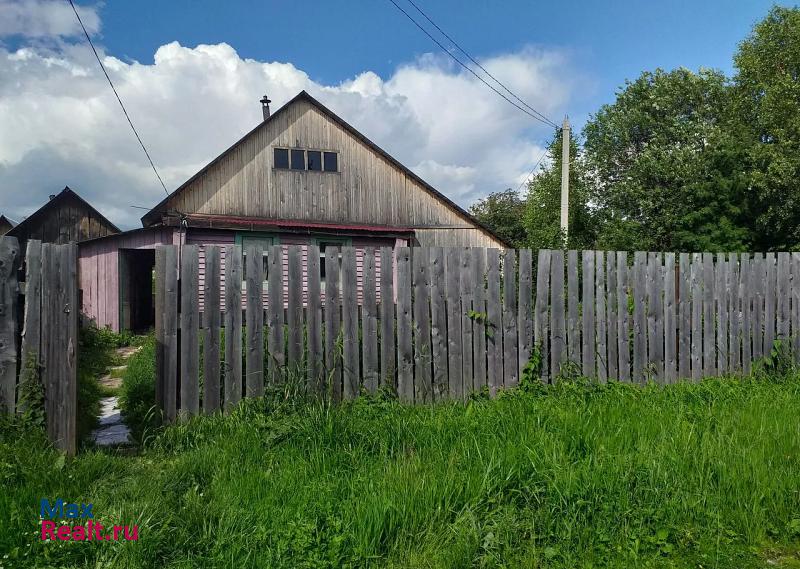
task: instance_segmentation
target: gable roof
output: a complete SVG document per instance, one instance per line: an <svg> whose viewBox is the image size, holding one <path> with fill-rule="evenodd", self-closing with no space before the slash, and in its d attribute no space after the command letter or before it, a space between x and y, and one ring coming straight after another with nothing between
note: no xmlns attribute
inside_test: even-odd
<svg viewBox="0 0 800 569"><path fill-rule="evenodd" d="M242 143L271 121L282 114L297 101L305 101L316 107L320 112L416 182L425 190L465 220L486 232L506 247L512 247L509 243L471 215L445 195L437 190L384 150L304 90L303 90L251 130L166 197L140 219L145 227L159 222L166 209L166 205L170 200L184 191L196 180L233 151Z"/></svg>
<svg viewBox="0 0 800 569"><path fill-rule="evenodd" d="M59 206L65 201L72 199L76 201L96 216L114 232L119 233L120 229L103 215L95 208L67 186L64 189L47 202L41 207L19 223L6 234L11 235L18 235L23 232L26 228L47 213L48 210Z"/></svg>
<svg viewBox="0 0 800 569"><path fill-rule="evenodd" d="M11 228L15 227L18 223L3 214L0 214L0 227L4 226L2 225L7 225Z"/></svg>

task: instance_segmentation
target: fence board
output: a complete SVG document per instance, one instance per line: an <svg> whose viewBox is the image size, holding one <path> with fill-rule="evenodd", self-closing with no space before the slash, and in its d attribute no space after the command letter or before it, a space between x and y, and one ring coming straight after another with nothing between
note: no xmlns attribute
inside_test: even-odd
<svg viewBox="0 0 800 569"><path fill-rule="evenodd" d="M358 317L356 248L351 247L344 247L342 253L342 320L343 342L343 394L346 399L352 399L359 395L360 387L360 363Z"/></svg>
<svg viewBox="0 0 800 569"><path fill-rule="evenodd" d="M164 291L164 314L163 318L164 334L164 374L163 378L164 418L167 423L173 423L177 417L177 381L178 349L178 281L177 248L173 245L163 246L165 258L164 267L164 273L158 281L163 283Z"/></svg>
<svg viewBox="0 0 800 569"><path fill-rule="evenodd" d="M764 296L766 281L766 267L763 254L756 253L752 259L753 292L752 303L753 301L751 324L752 326L753 338L752 356L753 360L760 359L764 354Z"/></svg>
<svg viewBox="0 0 800 569"><path fill-rule="evenodd" d="M380 249L381 261L380 285L381 295L380 314L381 342L380 346L381 354L381 371L380 386L395 386L396 361L395 354L395 312L393 279L394 273L393 250L387 246Z"/></svg>
<svg viewBox="0 0 800 569"><path fill-rule="evenodd" d="M197 245L183 245L181 254L180 285L181 289L180 316L180 359L180 404L179 415L185 419L195 416L199 413L199 347L198 343L199 313L198 291L199 281L199 272L198 249Z"/></svg>
<svg viewBox="0 0 800 569"><path fill-rule="evenodd" d="M59 397L55 363L58 358L57 349L58 339L56 334L47 334L42 336L41 346L42 372L41 380L44 389L45 403L46 428L49 440L56 441L59 434L55 420L58 412L58 405ZM57 288L58 276L61 272L59 256L55 254L56 244L44 243L42 247L42 329L51 331L58 330L58 322L59 312L58 307Z"/></svg>
<svg viewBox="0 0 800 569"><path fill-rule="evenodd" d="M562 374L561 368L567 357L564 287L564 254L562 250L553 250L550 255L550 269L549 282L551 288L550 311L550 348L552 377L556 378ZM549 284L545 278L545 286ZM545 303L544 310L548 309ZM545 312L544 318L548 317Z"/></svg>
<svg viewBox="0 0 800 569"><path fill-rule="evenodd" d="M728 352L727 340L728 334L727 326L728 322L728 315L725 304L725 300L727 296L726 284L727 278L727 263L724 253L718 253L715 268L715 277L714 300L716 312L716 342L717 372L720 376L728 372L728 364L727 360Z"/></svg>
<svg viewBox="0 0 800 569"><path fill-rule="evenodd" d="M485 248L472 248L475 283L473 298L473 310L482 316L475 319L473 323L474 385L478 391L487 385L487 365L486 326L485 322L486 314L486 297L485 286L486 252ZM532 337L532 319L529 300L528 307L528 324L529 337ZM441 292L444 294L444 287Z"/></svg>
<svg viewBox="0 0 800 569"><path fill-rule="evenodd" d="M594 298L595 286L594 268L595 256L594 251L582 251L583 275L582 298L582 366L583 374L588 377L594 377L596 372L595 359L596 352L595 341L595 302Z"/></svg>
<svg viewBox="0 0 800 569"><path fill-rule="evenodd" d="M702 278L703 272L702 255L698 253L692 255L691 276L691 289L692 299L691 326L692 330L691 347L691 376L693 380L698 380L702 378L703 372L702 360L703 348L702 326L703 310L703 295Z"/></svg>
<svg viewBox="0 0 800 569"><path fill-rule="evenodd" d="M579 304L580 298L580 285L578 267L578 251L574 250L569 250L567 256L567 279L568 283L567 302L567 340L568 360L577 366L582 362L581 353L581 337L580 328L581 326ZM537 295L538 293L538 281L537 283Z"/></svg>
<svg viewBox="0 0 800 569"><path fill-rule="evenodd" d="M606 311L607 333L608 342L607 345L607 361L608 377L614 379L619 379L618 366L618 352L617 331L618 313L616 293L617 288L616 257L614 252L607 252L606 257Z"/></svg>
<svg viewBox="0 0 800 569"><path fill-rule="evenodd" d="M401 401L413 402L414 393L413 380L412 316L412 286L410 248L400 246L397 250L397 321L398 383L398 395ZM451 387L451 395L460 397L462 392L455 393ZM456 364L460 374L461 366L460 359ZM456 315L460 323L460 315ZM448 315L453 310L448 309Z"/></svg>
<svg viewBox="0 0 800 569"><path fill-rule="evenodd" d="M550 276L552 250L540 249L538 253L536 287L536 298L534 310L534 343L540 354L541 360L542 379L546 381L551 377L549 360L552 351L549 346L548 335L550 328L549 324ZM551 376L555 378L558 373L557 367ZM489 280L489 287L493 282Z"/></svg>
<svg viewBox="0 0 800 569"><path fill-rule="evenodd" d="M412 285L414 294L413 303L414 359L414 400L418 402L432 402L432 369L430 314L430 289L429 274L431 253L429 248L412 248ZM465 250L464 254L469 254L469 250Z"/></svg>
<svg viewBox="0 0 800 569"><path fill-rule="evenodd" d="M790 313L790 288L789 284L790 272L790 254L786 252L779 252L777 255L777 274L776 281L777 313L776 328L777 338L784 342L789 341Z"/></svg>
<svg viewBox="0 0 800 569"><path fill-rule="evenodd" d="M663 342L664 338L663 327L662 290L663 285L662 266L660 253L652 253L648 254L647 277L647 289L648 303L647 310L648 332L648 375L652 375L657 381L663 377Z"/></svg>
<svg viewBox="0 0 800 569"><path fill-rule="evenodd" d="M326 275L325 284L325 368L326 382L330 383L329 387L332 400L336 402L342 401L343 385L341 358L341 318L339 285L340 267L340 250L336 247L326 247L325 254L325 271Z"/></svg>
<svg viewBox="0 0 800 569"><path fill-rule="evenodd" d="M37 240L28 240L26 246L26 259L25 296L22 337L21 342L20 383L37 380L41 375L41 282L42 258L42 242ZM156 310L156 320L160 323L161 313L157 305ZM24 410L18 400L17 405L18 412ZM162 409L163 402L159 399L157 403L159 409ZM160 340L163 345L163 328ZM156 353L157 362L159 353L157 348ZM163 310L163 288L162 293L162 312ZM155 395L159 396L158 388Z"/></svg>
<svg viewBox="0 0 800 569"><path fill-rule="evenodd" d="M267 341L269 381L274 385L282 383L284 379L284 372L286 360L284 344L284 310L283 287L283 248L279 245L272 245L268 251L268 266L267 279L268 297L267 316L268 336ZM235 311L235 304L228 307ZM338 254L336 257L338 269ZM226 278L226 291L228 282ZM334 272L338 277L338 271Z"/></svg>
<svg viewBox="0 0 800 569"><path fill-rule="evenodd" d="M375 393L378 387L380 371L378 357L378 323L376 289L375 249L371 247L365 247L363 257L363 282L362 293L363 297L362 312L362 344L363 380L365 389L370 393Z"/></svg>
<svg viewBox="0 0 800 569"><path fill-rule="evenodd" d="M462 310L460 302L460 280L459 276L460 266L460 248L448 248L446 254L445 272L446 290L448 337L448 377L449 389L451 396L458 399L464 396L462 368L462 336L461 329L462 321L461 316Z"/></svg>
<svg viewBox="0 0 800 569"><path fill-rule="evenodd" d="M518 342L519 377L522 377L522 371L531 359L533 342L533 303L534 299L532 285L532 253L530 249L519 249L519 272L517 312ZM562 333L563 351L566 355L566 332ZM563 297L563 275L561 288ZM563 251L562 256L562 276L563 274Z"/></svg>
<svg viewBox="0 0 800 569"><path fill-rule="evenodd" d="M648 299L647 278L647 269L648 265L646 252L636 251L634 255L633 280L632 284L634 301L633 328L633 380L640 383L644 381L648 357L647 329L648 325L647 304Z"/></svg>
<svg viewBox="0 0 800 569"><path fill-rule="evenodd" d="M729 310L729 329L728 344L729 348L728 359L730 371L738 374L741 370L741 340L740 335L741 323L739 273L739 263L738 254L734 253L729 253L728 260L729 265L728 278L728 296L727 303Z"/></svg>
<svg viewBox="0 0 800 569"><path fill-rule="evenodd" d="M620 381L628 382L631 378L630 365L630 316L628 310L628 302L629 270L627 264L627 252L616 252L616 259L617 278L616 301L618 308L617 339L618 346L617 351L619 359L619 377Z"/></svg>
<svg viewBox="0 0 800 569"><path fill-rule="evenodd" d="M676 307L675 302L676 294L675 253L666 253L664 257L663 282L663 308L664 352L664 383L675 383L677 376Z"/></svg>
<svg viewBox="0 0 800 569"><path fill-rule="evenodd" d="M245 387L245 393L247 397L257 397L263 395L264 389L264 372L263 368L264 354L263 323L263 283L264 279L263 268L263 250L261 246L256 244L251 244L244 249L245 262L246 304Z"/></svg>
<svg viewBox="0 0 800 569"><path fill-rule="evenodd" d="M18 292L17 271L19 263L19 245L16 237L0 237L0 412L14 413L16 406L15 399L17 378L16 305Z"/></svg>
<svg viewBox="0 0 800 569"><path fill-rule="evenodd" d="M688 253L681 253L679 257L678 310L678 379L689 379L691 375L691 276L690 260Z"/></svg>
<svg viewBox="0 0 800 569"><path fill-rule="evenodd" d="M473 258L468 248L461 248L460 253L460 273L459 277L461 294L461 324L462 340L461 344L462 354L462 380L464 388L464 396L468 395L473 389L474 382L473 355L473 321L469 314L472 310L474 283L474 269L471 265Z"/></svg>
<svg viewBox="0 0 800 569"><path fill-rule="evenodd" d="M792 344L794 359L795 363L800 363L800 252L792 252L791 257L791 324Z"/></svg>
<svg viewBox="0 0 800 569"><path fill-rule="evenodd" d="M519 378L518 338L517 317L516 256L516 251L506 248L503 258L503 337L504 385L512 387L517 385Z"/></svg>
<svg viewBox="0 0 800 569"><path fill-rule="evenodd" d="M765 254L766 282L765 280L764 299L765 304L764 313L764 355L770 354L775 340L776 306L776 261L775 254L771 252Z"/></svg>
<svg viewBox="0 0 800 569"><path fill-rule="evenodd" d="M240 245L225 247L225 346L224 407L226 411L230 411L238 404L242 397L242 336L241 332L242 320L241 308L242 284L242 251Z"/></svg>
<svg viewBox="0 0 800 569"><path fill-rule="evenodd" d="M703 363L703 375L707 377L716 376L715 346L714 307L714 270L713 255L710 253L703 253Z"/></svg>
<svg viewBox="0 0 800 569"><path fill-rule="evenodd" d="M740 259L740 307L742 315L741 335L742 337L742 370L745 375L751 373L752 343L752 293L754 284L753 277L753 267L748 253L743 253Z"/></svg>
<svg viewBox="0 0 800 569"><path fill-rule="evenodd" d="M62 415L58 420L63 436L54 441L56 446L70 456L74 456L77 450L77 355L79 339L78 334L80 311L78 292L78 247L75 242L60 246L62 257L62 272L60 276L62 283L61 314L63 341L61 351L59 375L61 382L60 392L63 402Z"/></svg>
<svg viewBox="0 0 800 569"><path fill-rule="evenodd" d="M291 244L288 248L288 279L289 285L287 289L287 326L288 330L287 347L287 374L296 378L305 376L304 363L303 285L302 287L303 275L302 252L301 246ZM347 252L347 248L343 252L343 265ZM343 280L343 289L346 295L347 289ZM355 260L353 260L353 274L355 274ZM349 273L345 272L343 278ZM357 320L355 325L357 329Z"/></svg>
<svg viewBox="0 0 800 569"><path fill-rule="evenodd" d="M433 396L435 400L447 399L448 391L447 329L447 312L445 286L445 262L444 249L440 247L432 247L430 251L431 324L431 352L433 363Z"/></svg>
<svg viewBox="0 0 800 569"><path fill-rule="evenodd" d="M607 335L606 293L605 282L605 269L604 252L600 251L596 251L595 264L595 282L596 292L595 296L596 306L596 328L597 350L597 376L600 382L606 383L608 376Z"/></svg>
<svg viewBox="0 0 800 569"><path fill-rule="evenodd" d="M307 285L308 289L306 314L307 328L308 361L307 370L308 387L311 392L321 396L325 394L323 342L322 324L320 251L318 245L309 245L307 251ZM377 328L374 334L375 342L374 346L376 362L377 362Z"/></svg>
<svg viewBox="0 0 800 569"><path fill-rule="evenodd" d="M204 291L203 330L204 337L203 342L203 410L207 415L220 409L220 322L221 311L220 302L220 250L218 245L206 245L204 249L205 267Z"/></svg>
<svg viewBox="0 0 800 569"><path fill-rule="evenodd" d="M491 247L487 252L487 379L491 396L496 395L498 389L503 386L501 317L500 290L500 273L499 250Z"/></svg>

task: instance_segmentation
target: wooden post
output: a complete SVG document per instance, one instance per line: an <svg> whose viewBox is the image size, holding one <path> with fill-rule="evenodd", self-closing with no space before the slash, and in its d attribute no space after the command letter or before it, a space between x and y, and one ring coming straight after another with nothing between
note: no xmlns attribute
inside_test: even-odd
<svg viewBox="0 0 800 569"><path fill-rule="evenodd" d="M203 410L207 415L220 409L220 265L220 250L218 245L205 245L204 250L205 267L204 290L204 308L203 313L204 353L203 357L204 373L203 398Z"/></svg>
<svg viewBox="0 0 800 569"><path fill-rule="evenodd" d="M16 343L17 313L16 306L18 291L17 273L19 252L19 245L16 237L0 237L0 412L13 413L16 407L15 400L17 377L17 348Z"/></svg>

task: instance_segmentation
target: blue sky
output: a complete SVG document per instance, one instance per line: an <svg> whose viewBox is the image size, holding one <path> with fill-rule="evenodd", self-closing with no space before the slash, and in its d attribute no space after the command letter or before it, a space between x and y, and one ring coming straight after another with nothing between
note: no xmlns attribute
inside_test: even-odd
<svg viewBox="0 0 800 569"><path fill-rule="evenodd" d="M267 91L275 109L304 88L439 190L465 207L492 192L521 187L541 157L555 131L520 113L456 65L387 0L305 2L109 0L103 3L78 0L80 12L107 68L169 190L175 189L262 119L258 99ZM732 74L732 57L738 44L770 9L771 1L555 2L415 0L441 27L521 97L558 123L568 113L577 129L603 104L613 102L617 89L646 69L711 66ZM67 184L123 228L137 227L143 211L130 206L151 207L165 195L123 116L65 0L0 0L0 191L0 212L19 220ZM423 22L408 0L394 0Z"/></svg>

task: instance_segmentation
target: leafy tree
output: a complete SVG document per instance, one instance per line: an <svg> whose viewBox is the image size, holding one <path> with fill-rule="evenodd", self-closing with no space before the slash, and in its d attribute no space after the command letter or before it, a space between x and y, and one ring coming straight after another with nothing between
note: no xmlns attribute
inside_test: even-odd
<svg viewBox="0 0 800 569"><path fill-rule="evenodd" d="M603 106L584 127L586 164L599 227L598 244L601 248L698 251L707 250L742 250L751 238L745 204L747 182L740 165L742 150L726 129L726 114L730 106L730 89L723 73L702 68L697 74L683 68L670 71L644 72L637 80L627 83L613 104Z"/></svg>
<svg viewBox="0 0 800 569"><path fill-rule="evenodd" d="M746 157L753 200L752 215L755 219L756 247L765 249L796 248L800 245L800 10L796 8L773 7L765 19L756 25L751 35L742 42L734 59L737 72L734 81L736 130L748 149Z"/></svg>
<svg viewBox="0 0 800 569"><path fill-rule="evenodd" d="M562 164L562 132L558 131L548 146L548 151L553 160L542 166L529 182L523 222L527 235L527 245L534 249L543 248L560 248L564 246L560 223L561 172ZM591 248L595 238L595 230L592 211L589 206L589 195L584 165L576 140L571 136L570 145L571 149L569 211L569 230L567 248Z"/></svg>
<svg viewBox="0 0 800 569"><path fill-rule="evenodd" d="M514 247L520 247L525 243L526 234L522 221L524 202L520 197L518 192L509 188L505 191L492 193L471 206L470 213L477 219Z"/></svg>

